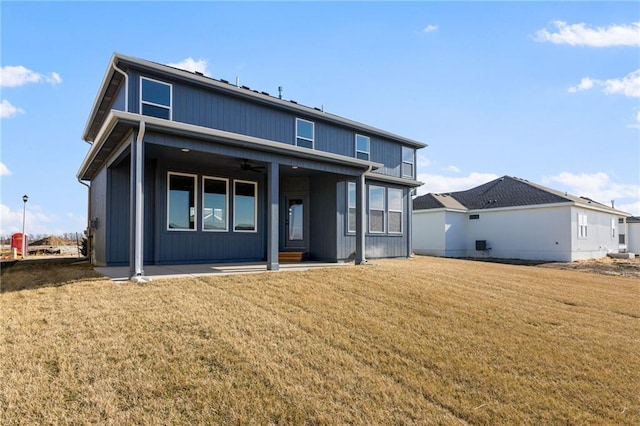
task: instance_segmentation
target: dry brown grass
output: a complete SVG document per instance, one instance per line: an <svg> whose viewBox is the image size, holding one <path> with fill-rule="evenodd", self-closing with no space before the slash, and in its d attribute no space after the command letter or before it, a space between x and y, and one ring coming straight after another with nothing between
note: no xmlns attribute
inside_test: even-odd
<svg viewBox="0 0 640 426"><path fill-rule="evenodd" d="M88 261L76 258L47 258L43 259L33 258L29 258L25 260L2 262L0 265L0 292L8 292L69 284L78 281L94 279L103 279L104 277L93 269Z"/></svg>
<svg viewBox="0 0 640 426"><path fill-rule="evenodd" d="M142 285L98 281L1 294L0 305L3 326L0 337L0 424L229 424L347 424L550 424L636 424L640 423L639 280L536 267L417 257L411 260L375 261L373 265L309 271L157 281Z"/></svg>

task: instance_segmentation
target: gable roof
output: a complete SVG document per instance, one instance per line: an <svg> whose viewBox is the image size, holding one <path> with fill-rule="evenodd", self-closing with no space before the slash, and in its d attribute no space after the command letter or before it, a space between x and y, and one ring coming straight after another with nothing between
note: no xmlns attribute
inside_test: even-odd
<svg viewBox="0 0 640 426"><path fill-rule="evenodd" d="M466 207L459 202L449 194L431 194L431 193L417 198L413 200L413 206L414 210L418 210L442 208L458 209L462 210L466 210Z"/></svg>
<svg viewBox="0 0 640 426"><path fill-rule="evenodd" d="M83 132L83 140L93 143L109 113L115 93L125 78L126 70L130 67L147 70L151 72L170 77L175 80L203 86L224 93L283 110L291 111L309 118L345 126L369 134L391 139L418 148L426 148L427 144L380 129L326 112L322 109L302 105L292 100L286 100L243 86L239 87L222 79L218 80L204 75L198 72L193 72L146 60L114 53L111 60L98 92Z"/></svg>
<svg viewBox="0 0 640 426"><path fill-rule="evenodd" d="M447 199L452 198L460 204L465 210L475 210L492 209L563 203L575 204L607 211L618 215L629 216L625 213L585 197L579 197L539 185L517 177L504 176L468 190L442 194L426 194L413 200L413 210L441 208L459 208L449 206L453 204ZM447 200L449 205L444 204L441 200Z"/></svg>

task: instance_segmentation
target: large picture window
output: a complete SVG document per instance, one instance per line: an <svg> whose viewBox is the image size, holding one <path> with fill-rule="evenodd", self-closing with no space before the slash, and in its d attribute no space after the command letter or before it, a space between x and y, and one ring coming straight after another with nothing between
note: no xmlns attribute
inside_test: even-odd
<svg viewBox="0 0 640 426"><path fill-rule="evenodd" d="M347 232L352 233L356 232L356 182L348 182L347 185Z"/></svg>
<svg viewBox="0 0 640 426"><path fill-rule="evenodd" d="M355 142L356 158L366 160L370 160L370 138L365 136L356 134L355 138Z"/></svg>
<svg viewBox="0 0 640 426"><path fill-rule="evenodd" d="M170 120L172 119L172 85L144 77L140 78L140 110L141 114Z"/></svg>
<svg viewBox="0 0 640 426"><path fill-rule="evenodd" d="M183 174L168 172L168 197L167 230L196 230L196 199L197 183L195 175Z"/></svg>
<svg viewBox="0 0 640 426"><path fill-rule="evenodd" d="M256 232L257 228L257 185L255 182L239 181L234 181L234 231L245 232Z"/></svg>
<svg viewBox="0 0 640 426"><path fill-rule="evenodd" d="M314 148L314 123L310 121L298 118L296 118L296 145L301 147L310 148Z"/></svg>
<svg viewBox="0 0 640 426"><path fill-rule="evenodd" d="M369 188L369 233L385 233L385 189L386 188L372 185Z"/></svg>
<svg viewBox="0 0 640 426"><path fill-rule="evenodd" d="M402 177L406 177L413 178L414 176L415 154L415 149L403 146L402 149Z"/></svg>
<svg viewBox="0 0 640 426"><path fill-rule="evenodd" d="M203 205L202 212L203 230L208 231L228 231L228 179L203 177Z"/></svg>
<svg viewBox="0 0 640 426"><path fill-rule="evenodd" d="M402 233L403 201L403 191L400 189L390 188L387 190L388 200L388 233Z"/></svg>

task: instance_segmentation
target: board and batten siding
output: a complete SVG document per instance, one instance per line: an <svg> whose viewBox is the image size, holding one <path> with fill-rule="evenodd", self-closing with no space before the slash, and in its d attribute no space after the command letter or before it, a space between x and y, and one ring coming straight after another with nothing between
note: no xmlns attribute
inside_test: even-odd
<svg viewBox="0 0 640 426"><path fill-rule="evenodd" d="M329 175L325 176L312 176L310 179L310 200L309 204L310 214L310 256L312 260L325 261L333 261L337 260L337 255L336 250L337 240L336 229L337 225L336 220L336 201L337 179L335 175Z"/></svg>
<svg viewBox="0 0 640 426"><path fill-rule="evenodd" d="M96 227L92 231L92 251L91 255L93 264L97 266L106 266L106 256L107 222L107 169L103 167L91 182L89 202L90 203L89 212L90 216L89 221L95 220Z"/></svg>

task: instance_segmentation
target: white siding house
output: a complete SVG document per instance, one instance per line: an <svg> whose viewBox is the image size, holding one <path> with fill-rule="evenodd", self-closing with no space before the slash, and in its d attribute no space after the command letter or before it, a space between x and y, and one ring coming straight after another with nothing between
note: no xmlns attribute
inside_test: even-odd
<svg viewBox="0 0 640 426"><path fill-rule="evenodd" d="M626 220L626 234L625 236L626 250L631 253L640 254L640 217L628 217Z"/></svg>
<svg viewBox="0 0 640 426"><path fill-rule="evenodd" d="M413 222L413 245L415 253L448 257L495 258L552 261L571 261L604 257L609 253L619 251L619 219L629 215L588 199L572 196L537 185L521 179L506 176L470 190L446 194L428 194L414 199Z"/></svg>

